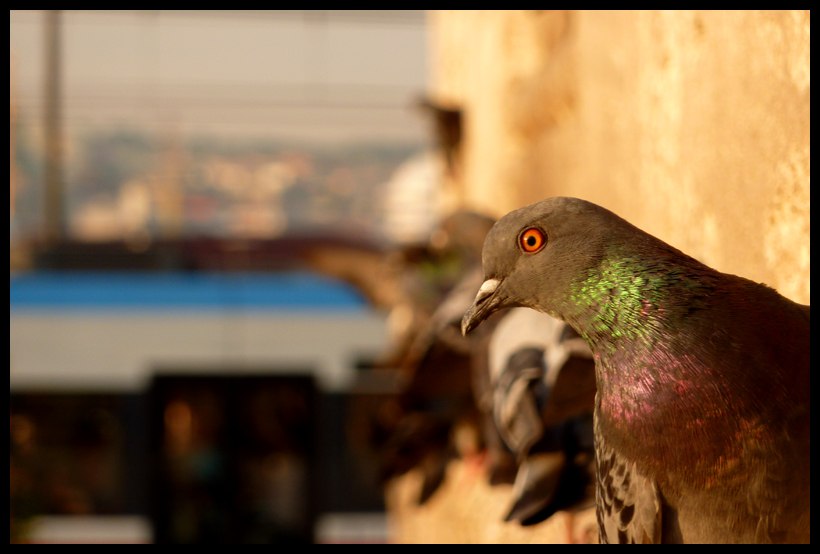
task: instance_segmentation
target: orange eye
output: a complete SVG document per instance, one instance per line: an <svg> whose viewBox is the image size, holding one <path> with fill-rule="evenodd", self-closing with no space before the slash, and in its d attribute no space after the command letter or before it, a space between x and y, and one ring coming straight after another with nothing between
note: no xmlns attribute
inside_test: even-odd
<svg viewBox="0 0 820 554"><path fill-rule="evenodd" d="M546 241L542 232L536 228L530 228L520 235L520 246L525 252L532 253L542 248Z"/></svg>

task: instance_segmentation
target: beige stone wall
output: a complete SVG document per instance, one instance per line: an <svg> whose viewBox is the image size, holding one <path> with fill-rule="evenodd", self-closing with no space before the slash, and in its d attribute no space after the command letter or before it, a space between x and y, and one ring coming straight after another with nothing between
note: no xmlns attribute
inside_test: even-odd
<svg viewBox="0 0 820 554"><path fill-rule="evenodd" d="M465 124L461 172L464 205L500 216L520 206L554 195L578 196L608 207L633 223L715 268L766 283L799 302L810 302L810 12L522 12L431 12L429 16L431 45L432 97L464 108Z"/></svg>
<svg viewBox="0 0 820 554"><path fill-rule="evenodd" d="M423 506L418 506L416 502L422 486L422 478L420 472L412 471L392 481L387 488L386 495L391 541L401 543L595 543L598 539L595 508L591 507L574 513L559 512L547 520L535 525L524 527L515 522L508 523L502 522L512 503L511 485L489 486L483 467L477 460L463 461L458 460L450 463L444 483Z"/></svg>
<svg viewBox="0 0 820 554"><path fill-rule="evenodd" d="M581 197L609 208L635 224L715 268L769 284L796 301L810 303L810 12L463 12L430 12L431 96L439 103L463 108L464 134L459 170L448 192L457 204L499 216L511 210L549 196L564 195ZM401 542L562 542L568 538L566 513L528 529L500 521L510 502L510 487L488 487L485 476L459 461L449 467L447 480L425 506L415 507L420 477L412 472L391 483L387 495L394 540ZM595 522L592 509L571 524L574 541L588 539Z"/></svg>

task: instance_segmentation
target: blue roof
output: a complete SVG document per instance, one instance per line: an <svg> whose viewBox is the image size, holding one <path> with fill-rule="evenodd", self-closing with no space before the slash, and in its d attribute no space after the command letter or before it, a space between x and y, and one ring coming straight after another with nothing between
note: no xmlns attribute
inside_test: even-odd
<svg viewBox="0 0 820 554"><path fill-rule="evenodd" d="M148 272L33 272L10 276L10 310L61 310L85 309L126 310L143 309L184 310L193 309L212 310L227 309L261 311L358 311L366 308L366 302L360 294L348 285L325 277L305 272L282 273Z"/></svg>

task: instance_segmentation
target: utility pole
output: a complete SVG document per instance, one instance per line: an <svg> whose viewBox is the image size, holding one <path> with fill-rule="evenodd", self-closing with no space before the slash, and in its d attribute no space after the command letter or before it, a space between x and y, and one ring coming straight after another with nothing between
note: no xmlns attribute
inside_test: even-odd
<svg viewBox="0 0 820 554"><path fill-rule="evenodd" d="M63 176L62 171L63 159L62 129L60 96L61 74L61 13L57 10L48 10L44 12L45 26L45 95L44 118L45 155L44 224L46 241L50 244L58 243L62 238L65 228L63 202Z"/></svg>
<svg viewBox="0 0 820 554"><path fill-rule="evenodd" d="M10 64L10 218L13 219L15 214L16 171L16 137L17 115L16 80L16 57L12 54Z"/></svg>

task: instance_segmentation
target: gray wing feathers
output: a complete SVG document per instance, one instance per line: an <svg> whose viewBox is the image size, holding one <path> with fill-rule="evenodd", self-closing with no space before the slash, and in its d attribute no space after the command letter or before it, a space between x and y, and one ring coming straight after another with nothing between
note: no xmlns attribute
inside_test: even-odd
<svg viewBox="0 0 820 554"><path fill-rule="evenodd" d="M662 504L660 492L655 482L639 473L635 465L605 446L600 436L596 432L597 484L597 512L600 543L659 543L661 539L661 526Z"/></svg>

